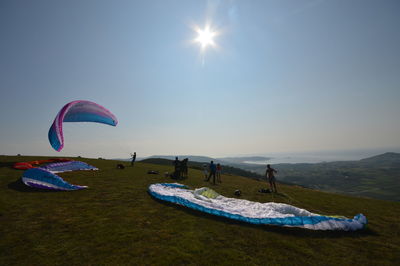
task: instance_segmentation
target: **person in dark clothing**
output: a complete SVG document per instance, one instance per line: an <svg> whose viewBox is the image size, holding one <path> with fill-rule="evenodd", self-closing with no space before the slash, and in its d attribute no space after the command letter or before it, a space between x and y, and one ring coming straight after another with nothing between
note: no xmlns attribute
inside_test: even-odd
<svg viewBox="0 0 400 266"><path fill-rule="evenodd" d="M180 179L180 161L178 160L178 156L177 158L176 156L175 161L173 161L174 168L174 172L173 174L174 178L178 179L179 177Z"/></svg>
<svg viewBox="0 0 400 266"><path fill-rule="evenodd" d="M131 153L132 158L131 163L132 168L134 165L134 163L136 159L136 153L135 151L133 155Z"/></svg>
<svg viewBox="0 0 400 266"><path fill-rule="evenodd" d="M209 167L210 172L208 178L204 181L209 181L211 177L212 175L213 177L213 184L215 185L216 174L216 170L217 170L216 166L212 160Z"/></svg>
<svg viewBox="0 0 400 266"><path fill-rule="evenodd" d="M182 160L180 170L182 180L183 179L188 177L188 158L184 158L186 159Z"/></svg>
<svg viewBox="0 0 400 266"><path fill-rule="evenodd" d="M278 193L277 192L274 173L278 173L277 172L275 169L271 168L269 164L267 166L266 172L266 176L269 182L271 191L272 192Z"/></svg>

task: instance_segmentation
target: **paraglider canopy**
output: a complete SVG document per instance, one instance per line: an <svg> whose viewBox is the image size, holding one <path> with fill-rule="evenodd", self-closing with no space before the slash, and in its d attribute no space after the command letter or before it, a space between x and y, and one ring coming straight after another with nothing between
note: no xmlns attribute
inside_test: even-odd
<svg viewBox="0 0 400 266"><path fill-rule="evenodd" d="M54 158L56 159L39 160L27 162L16 162L13 166L14 169L25 170L36 167L37 166L44 163L55 162L66 162L71 161L71 159L59 158Z"/></svg>
<svg viewBox="0 0 400 266"><path fill-rule="evenodd" d="M96 103L84 100L76 100L78 101L73 101L67 104L60 110L55 119L52 125L49 130L48 136L50 144L56 151L60 151L64 146L63 127L62 129L63 122L94 122L106 124L116 126L118 122L116 117L108 110L102 106Z"/></svg>

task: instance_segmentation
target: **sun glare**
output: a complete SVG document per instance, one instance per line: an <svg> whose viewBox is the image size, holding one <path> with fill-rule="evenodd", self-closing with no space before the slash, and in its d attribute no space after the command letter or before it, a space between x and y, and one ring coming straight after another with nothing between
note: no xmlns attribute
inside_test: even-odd
<svg viewBox="0 0 400 266"><path fill-rule="evenodd" d="M210 27L210 26L207 25L204 29L197 28L195 29L198 35L196 39L194 41L200 44L201 48L202 52L203 51L209 46L215 46L214 38L217 34L217 32L212 30Z"/></svg>

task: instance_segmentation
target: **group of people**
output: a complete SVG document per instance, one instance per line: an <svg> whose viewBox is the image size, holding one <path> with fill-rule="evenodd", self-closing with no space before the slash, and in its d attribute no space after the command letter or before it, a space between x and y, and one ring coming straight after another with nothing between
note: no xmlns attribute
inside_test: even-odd
<svg viewBox="0 0 400 266"><path fill-rule="evenodd" d="M215 186L216 182L222 183L221 177L222 167L219 163L215 164L212 160L209 165L205 164L203 166L204 180L208 182L212 176L213 183ZM188 172L188 158L181 161L178 160L178 156L173 163L175 169L172 177L176 179L182 179L187 178ZM270 191L277 193L275 174L278 172L268 164L265 175L269 183L270 187ZM132 158L131 163L132 168L136 159L136 152L134 154L130 154Z"/></svg>
<svg viewBox="0 0 400 266"><path fill-rule="evenodd" d="M222 183L221 178L221 174L222 168L220 164L215 164L212 160L209 165L205 164L203 165L204 181L210 181L210 178L213 177L213 183L215 186L215 182L217 178L217 182ZM277 173L277 171L268 164L267 167L265 175L269 183L270 187L270 191L273 192L277 193L276 182L275 173Z"/></svg>
<svg viewBox="0 0 400 266"><path fill-rule="evenodd" d="M215 182L217 178L217 182L222 183L221 176L222 166L218 163L219 164L214 164L214 162L212 160L209 165L205 164L203 166L203 171L205 179L205 181L209 181L212 176L213 178L213 183L215 186Z"/></svg>
<svg viewBox="0 0 400 266"><path fill-rule="evenodd" d="M183 179L188 177L188 158L183 159L182 161L178 160L178 156L177 158L176 156L175 161L173 161L174 168L174 172L171 177L177 179Z"/></svg>

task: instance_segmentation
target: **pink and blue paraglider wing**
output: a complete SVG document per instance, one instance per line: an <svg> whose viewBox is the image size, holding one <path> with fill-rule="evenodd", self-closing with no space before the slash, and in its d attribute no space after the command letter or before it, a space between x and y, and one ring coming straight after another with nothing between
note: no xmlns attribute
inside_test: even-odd
<svg viewBox="0 0 400 266"><path fill-rule="evenodd" d="M25 171L22 177L22 182L28 186L36 188L54 190L62 190L67 191L84 189L88 187L86 186L73 185L67 182L57 175L44 169L38 168L33 168Z"/></svg>
<svg viewBox="0 0 400 266"><path fill-rule="evenodd" d="M51 145L55 150L59 151L64 147L63 127L62 129L63 122L94 122L106 124L116 126L118 122L116 117L108 110L102 106L90 101L78 100L79 101L74 101L67 104L60 110L55 119L49 131L48 136Z"/></svg>
<svg viewBox="0 0 400 266"><path fill-rule="evenodd" d="M68 161L66 162L60 162L50 163L46 165L39 167L42 169L48 171L52 173L59 173L72 171L83 170L97 170L99 169L95 167L88 164L84 162L78 161Z"/></svg>

